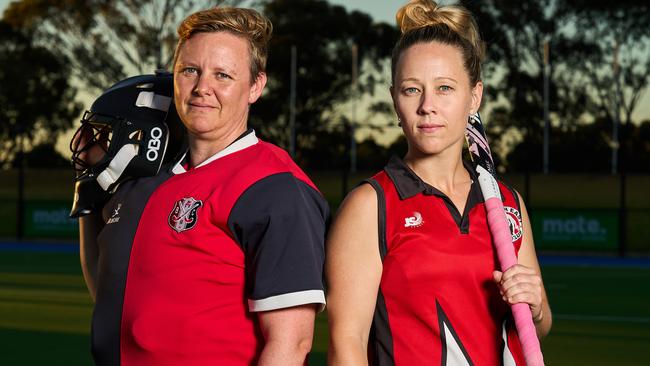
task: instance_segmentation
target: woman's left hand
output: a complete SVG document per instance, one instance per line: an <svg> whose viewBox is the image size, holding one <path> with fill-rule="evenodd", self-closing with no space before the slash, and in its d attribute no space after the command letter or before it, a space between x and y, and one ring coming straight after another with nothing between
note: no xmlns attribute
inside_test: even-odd
<svg viewBox="0 0 650 366"><path fill-rule="evenodd" d="M493 271L493 277L498 287L503 298L508 304L523 303L529 304L534 322L537 323L541 322L543 316L542 307L542 279L540 274L534 270L521 264L516 264L504 272L498 271Z"/></svg>

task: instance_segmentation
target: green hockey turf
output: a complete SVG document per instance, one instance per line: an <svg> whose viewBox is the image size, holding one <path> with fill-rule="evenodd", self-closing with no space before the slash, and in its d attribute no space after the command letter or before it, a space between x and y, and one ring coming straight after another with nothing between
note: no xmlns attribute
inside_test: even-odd
<svg viewBox="0 0 650 366"><path fill-rule="evenodd" d="M650 356L650 266L631 267L592 265L586 263L574 265L544 265L543 272L554 315L554 328L542 344L546 365L648 365ZM41 365L45 364L88 365L92 363L89 351L89 322L93 308L81 275L77 253L53 253L0 251L0 365ZM309 361L311 365L324 365L327 347L327 320L324 312L318 316L313 351Z"/></svg>

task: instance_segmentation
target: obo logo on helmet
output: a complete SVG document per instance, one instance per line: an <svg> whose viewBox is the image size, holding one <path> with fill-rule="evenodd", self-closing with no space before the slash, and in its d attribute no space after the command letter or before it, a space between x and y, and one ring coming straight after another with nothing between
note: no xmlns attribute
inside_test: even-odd
<svg viewBox="0 0 650 366"><path fill-rule="evenodd" d="M148 161L156 161L158 158L158 150L159 152L161 142L160 139L164 133L160 127L156 127L151 130L151 138L148 142L147 151L146 156Z"/></svg>

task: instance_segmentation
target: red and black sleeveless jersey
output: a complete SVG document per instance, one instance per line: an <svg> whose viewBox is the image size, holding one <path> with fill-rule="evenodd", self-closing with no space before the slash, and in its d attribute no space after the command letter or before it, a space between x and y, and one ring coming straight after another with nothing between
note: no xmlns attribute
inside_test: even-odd
<svg viewBox="0 0 650 366"><path fill-rule="evenodd" d="M97 365L255 365L264 345L255 312L271 310L306 304L324 304L322 269L324 258L324 237L328 210L326 201L307 177L281 149L257 139L251 130L227 148L196 168L186 171L180 163L156 176L125 182L105 207L104 216L106 224L98 239L100 252L97 296L92 327L92 347Z"/></svg>
<svg viewBox="0 0 650 366"><path fill-rule="evenodd" d="M465 208L462 215L446 195L423 181L400 159L393 157L384 170L368 181L377 191L379 211L379 240L383 269L369 345L369 357L374 365L525 365L516 332L511 324L509 307L502 299L491 274L498 267L486 218L486 212L475 172L470 165L465 165L473 180ZM499 182L513 236L513 245L518 252L521 243L521 218L517 196L503 184Z"/></svg>

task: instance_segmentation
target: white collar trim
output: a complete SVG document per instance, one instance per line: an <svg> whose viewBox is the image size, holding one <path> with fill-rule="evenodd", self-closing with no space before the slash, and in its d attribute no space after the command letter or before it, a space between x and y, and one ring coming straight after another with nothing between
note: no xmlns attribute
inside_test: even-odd
<svg viewBox="0 0 650 366"><path fill-rule="evenodd" d="M259 141L255 134L255 131L252 131L245 136L237 140L222 150L195 167L195 169L206 165L218 159L242 150L252 146L258 143ZM186 170L183 166L182 162L184 161L187 154L189 150L183 155L177 162L171 171L175 174L181 174L186 172Z"/></svg>

